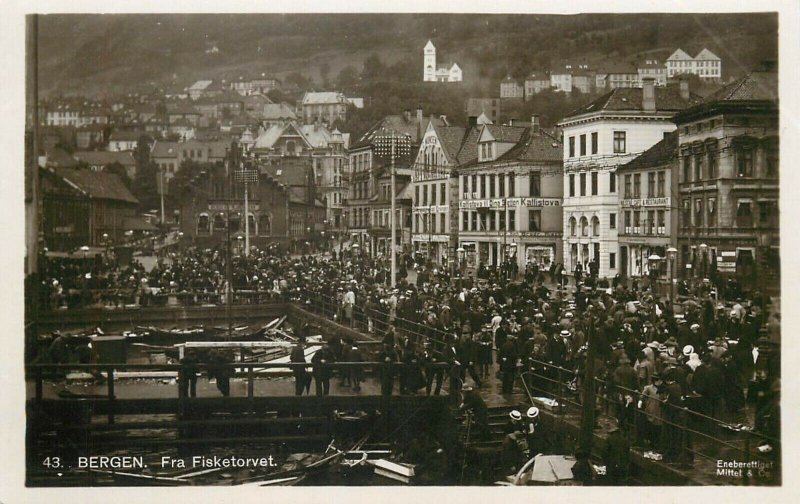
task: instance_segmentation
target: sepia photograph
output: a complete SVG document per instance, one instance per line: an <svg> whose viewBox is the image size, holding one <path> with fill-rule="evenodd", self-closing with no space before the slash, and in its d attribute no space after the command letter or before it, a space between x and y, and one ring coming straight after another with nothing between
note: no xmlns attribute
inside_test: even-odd
<svg viewBox="0 0 800 504"><path fill-rule="evenodd" d="M24 412L24 487L517 487L647 487L716 486L781 487L784 483L781 417L781 291L779 53L780 12L670 12L462 13L25 13L24 238L24 404L3 404Z"/></svg>

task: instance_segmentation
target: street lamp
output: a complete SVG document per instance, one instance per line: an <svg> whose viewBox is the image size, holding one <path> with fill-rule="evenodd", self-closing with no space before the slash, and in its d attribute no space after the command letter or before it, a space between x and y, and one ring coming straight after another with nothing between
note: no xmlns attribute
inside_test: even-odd
<svg viewBox="0 0 800 504"><path fill-rule="evenodd" d="M658 274L657 270L658 264L662 259L658 254L653 253L647 258L649 266L649 271L652 284L651 289L655 294L656 292Z"/></svg>
<svg viewBox="0 0 800 504"><path fill-rule="evenodd" d="M678 250L674 247L669 247L666 251L670 264L670 286L669 293L671 306L674 302L674 296L673 292L675 281L675 262L677 255Z"/></svg>
<svg viewBox="0 0 800 504"><path fill-rule="evenodd" d="M708 247L706 243L702 243L699 245L699 249L702 263L701 275L701 279L705 278L706 272L706 255Z"/></svg>

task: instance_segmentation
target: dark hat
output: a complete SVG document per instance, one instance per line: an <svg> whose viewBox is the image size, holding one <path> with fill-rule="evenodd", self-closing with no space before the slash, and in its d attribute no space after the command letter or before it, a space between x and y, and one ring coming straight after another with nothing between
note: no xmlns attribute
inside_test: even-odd
<svg viewBox="0 0 800 504"><path fill-rule="evenodd" d="M678 347L678 343L674 336L670 336L665 342L664 344L668 347Z"/></svg>

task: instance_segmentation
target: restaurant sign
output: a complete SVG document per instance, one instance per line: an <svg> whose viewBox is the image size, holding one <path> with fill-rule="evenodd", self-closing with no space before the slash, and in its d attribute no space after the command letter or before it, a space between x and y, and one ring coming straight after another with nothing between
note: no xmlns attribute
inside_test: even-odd
<svg viewBox="0 0 800 504"><path fill-rule="evenodd" d="M498 208L531 207L535 208L540 207L556 207L561 206L561 200L557 198L519 197L518 197L515 198L479 199L462 200L459 204L460 208L465 209L488 208Z"/></svg>

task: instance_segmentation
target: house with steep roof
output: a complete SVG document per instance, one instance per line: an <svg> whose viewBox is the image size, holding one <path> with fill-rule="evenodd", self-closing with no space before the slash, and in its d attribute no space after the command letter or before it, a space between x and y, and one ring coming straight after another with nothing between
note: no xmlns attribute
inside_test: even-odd
<svg viewBox="0 0 800 504"><path fill-rule="evenodd" d="M704 80L720 80L722 76L722 59L706 48L704 48L693 58L681 49L677 49L666 61L667 78L673 78L678 75L685 74L693 74L697 75Z"/></svg>
<svg viewBox="0 0 800 504"><path fill-rule="evenodd" d="M344 94L340 92L332 91L334 92L307 92L303 97L301 103L301 108L304 122L308 123L312 123L316 121L325 123L331 125L338 120L345 121L346 119L348 102Z"/></svg>
<svg viewBox="0 0 800 504"><path fill-rule="evenodd" d="M524 98L524 86L510 76L507 76L500 84L500 99L520 99Z"/></svg>
<svg viewBox="0 0 800 504"><path fill-rule="evenodd" d="M564 187L563 191L564 267L571 274L579 264L584 271L591 266L600 277L612 277L620 272L619 225L620 204L619 199L620 183L615 168L630 161L660 141L676 128L672 119L674 114L699 102L700 97L689 92L688 83L684 81L678 86L656 87L654 79L645 79L642 88L618 87L572 112L558 123L563 132Z"/></svg>
<svg viewBox="0 0 800 504"><path fill-rule="evenodd" d="M437 65L437 49L429 39L423 49L423 82L463 82L463 71L457 63L453 62L446 65Z"/></svg>
<svg viewBox="0 0 800 504"><path fill-rule="evenodd" d="M75 151L72 156L80 163L85 163L93 170L98 171L102 171L108 166L114 164L118 164L124 167L127 177L131 180L135 179L136 171L136 163L131 151L117 151L113 152L105 151Z"/></svg>
<svg viewBox="0 0 800 504"><path fill-rule="evenodd" d="M50 167L41 169L42 195L42 224L45 246L51 251L69 251L85 245L92 246L105 246L104 234L110 241L121 241L131 221L136 219L136 210L139 202L130 192L116 174L83 168Z"/></svg>
<svg viewBox="0 0 800 504"><path fill-rule="evenodd" d="M779 195L780 191L779 146L779 109L778 72L772 63L766 62L762 68L738 79L694 106L680 111L673 118L677 126L679 162L675 208L679 209L678 248L679 252L677 271L689 276L699 274L735 278L745 288L755 288L773 294L779 294L780 268Z"/></svg>

